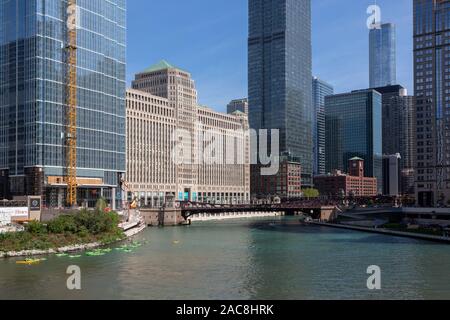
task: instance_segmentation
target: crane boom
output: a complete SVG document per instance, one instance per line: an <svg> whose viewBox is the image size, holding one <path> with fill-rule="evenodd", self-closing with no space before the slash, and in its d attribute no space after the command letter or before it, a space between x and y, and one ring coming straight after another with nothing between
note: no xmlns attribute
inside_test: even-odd
<svg viewBox="0 0 450 320"><path fill-rule="evenodd" d="M67 192L66 201L68 206L76 206L77 202L77 28L77 0L67 0L67 41L65 49L66 57L66 68L67 68L65 81L66 99L65 128L66 126L65 138L66 160L66 176Z"/></svg>

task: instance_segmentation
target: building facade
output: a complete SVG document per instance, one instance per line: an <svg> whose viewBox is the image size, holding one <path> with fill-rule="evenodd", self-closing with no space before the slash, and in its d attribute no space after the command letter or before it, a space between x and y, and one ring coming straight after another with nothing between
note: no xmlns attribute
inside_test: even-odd
<svg viewBox="0 0 450 320"><path fill-rule="evenodd" d="M450 200L450 142L448 138L450 134L450 29L450 1L434 0L414 0L414 66L417 124L417 152L416 195L419 206L448 205Z"/></svg>
<svg viewBox="0 0 450 320"><path fill-rule="evenodd" d="M402 179L401 174L401 154L396 154L394 155L383 155L383 195L387 196L396 197L402 195L401 188L401 183Z"/></svg>
<svg viewBox="0 0 450 320"><path fill-rule="evenodd" d="M66 165L65 152L65 115L67 108L65 97L66 81L65 77L66 63L65 54L67 26L67 2L62 0L51 1L51 5L42 5L40 1L27 0L19 1L1 0L0 5L0 176L1 191L0 198L27 195L44 195L44 206L64 206L66 189L65 178ZM120 180L125 171L125 87L126 17L126 0L100 0L96 1L78 0L77 5L77 129L77 159L78 205L93 205L101 195L115 206L120 204Z"/></svg>
<svg viewBox="0 0 450 320"><path fill-rule="evenodd" d="M311 0L249 0L249 39L248 43L249 77L249 121L252 129L275 129L280 130L280 153L287 153L300 160L302 169L302 186L312 186L313 162L313 114L311 81L312 77L311 10Z"/></svg>
<svg viewBox="0 0 450 320"><path fill-rule="evenodd" d="M355 156L354 158L350 159L348 163L349 174L344 174L341 170L336 170L330 174L322 175L314 177L314 182L315 186L319 191L322 196L335 197L373 197L378 195L378 183L376 178L369 177L365 177L364 172L364 160Z"/></svg>
<svg viewBox="0 0 450 320"><path fill-rule="evenodd" d="M264 200L269 198L273 199L277 197L281 199L286 199L299 198L302 196L301 173L301 166L298 160L288 157L282 157L280 160L280 167L278 173L275 175L260 175L262 165L252 165L251 176L251 194L252 200Z"/></svg>
<svg viewBox="0 0 450 320"><path fill-rule="evenodd" d="M314 153L314 169L313 171L314 175L326 174L325 153L326 153L325 144L326 135L325 126L325 97L334 94L334 90L333 86L318 78L314 77L312 82L314 114L313 131Z"/></svg>
<svg viewBox="0 0 450 320"><path fill-rule="evenodd" d="M371 88L388 86L397 84L396 69L396 26L391 23L386 23L382 24L376 24L372 26L369 36L369 62L370 86Z"/></svg>
<svg viewBox="0 0 450 320"><path fill-rule="evenodd" d="M415 104L415 100L414 96L408 96L406 89L399 85L375 88L373 89L382 94L383 139L383 154L388 155L394 155L399 153L401 157L400 161L401 179L400 193L406 195L414 195L415 176L414 172L416 155L416 127Z"/></svg>
<svg viewBox="0 0 450 320"><path fill-rule="evenodd" d="M227 113L230 114L234 113L234 112L238 111L248 115L249 110L248 107L248 99L246 98L242 99L240 99L232 100L227 106Z"/></svg>
<svg viewBox="0 0 450 320"><path fill-rule="evenodd" d="M345 172L349 159L355 156L364 159L365 167L365 171L368 177L373 177L377 178L378 184L378 190L381 195L382 189L382 101L381 94L374 90L370 89L329 96L325 97L326 129L326 170L328 173L338 170Z"/></svg>
<svg viewBox="0 0 450 320"><path fill-rule="evenodd" d="M142 205L158 207L164 204L169 196L178 201L187 201L217 203L246 203L250 201L250 149L248 116L238 111L231 114L220 113L197 104L197 94L194 83L189 73L163 61L137 74L132 88L127 91L127 180L131 193L140 199Z"/></svg>

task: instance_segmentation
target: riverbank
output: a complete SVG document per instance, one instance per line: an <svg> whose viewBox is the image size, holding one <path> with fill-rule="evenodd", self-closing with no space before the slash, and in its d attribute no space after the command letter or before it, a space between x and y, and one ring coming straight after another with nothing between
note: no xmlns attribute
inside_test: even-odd
<svg viewBox="0 0 450 320"><path fill-rule="evenodd" d="M130 222L119 223L120 219L118 214L114 212L86 211L82 211L69 215L62 215L50 221L46 224L35 221L33 221L26 225L25 230L21 232L0 234L0 258L15 257L26 257L76 252L89 250L112 244L134 236L144 230L146 226L140 216L130 217Z"/></svg>
<svg viewBox="0 0 450 320"><path fill-rule="evenodd" d="M313 222L309 222L309 224L318 226L334 228L351 230L356 231L381 234L400 237L411 238L435 242L450 244L450 237L436 236L417 233L399 231L395 231L381 228L375 228L354 226L339 224L331 223Z"/></svg>
<svg viewBox="0 0 450 320"><path fill-rule="evenodd" d="M124 241L132 237L137 235L146 229L146 225L140 225L142 226L137 226L124 232L124 238L119 238L114 241L107 243L101 243L97 242L84 244L72 245L55 249L41 250L26 250L20 251L0 252L0 258L30 257L36 256L40 256L56 254L70 253L87 251L103 247L119 242Z"/></svg>

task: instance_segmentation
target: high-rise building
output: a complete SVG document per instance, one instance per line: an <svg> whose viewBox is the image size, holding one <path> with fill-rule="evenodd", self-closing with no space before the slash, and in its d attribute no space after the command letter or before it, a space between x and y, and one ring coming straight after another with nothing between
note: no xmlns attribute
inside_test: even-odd
<svg viewBox="0 0 450 320"><path fill-rule="evenodd" d="M401 155L400 162L401 180L400 193L407 195L414 195L414 174L416 147L416 134L415 101L414 96L408 96L406 89L399 85L395 85L373 89L382 94L383 135L383 154L388 155L394 155L398 153Z"/></svg>
<svg viewBox="0 0 450 320"><path fill-rule="evenodd" d="M227 106L227 113L231 114L237 111L244 113L248 115L248 99L246 98L242 99L240 99L232 100Z"/></svg>
<svg viewBox="0 0 450 320"><path fill-rule="evenodd" d="M384 24L379 24L373 25L369 35L369 60L370 86L371 88L378 87L382 87L397 84L396 73L396 26L391 23L386 23Z"/></svg>
<svg viewBox="0 0 450 320"><path fill-rule="evenodd" d="M249 58L249 118L251 129L280 129L280 151L300 160L302 169L302 185L306 187L312 185L313 164L313 124L312 89L311 83L312 75L311 13L311 0L249 0L249 40L248 44Z"/></svg>
<svg viewBox="0 0 450 320"><path fill-rule="evenodd" d="M379 194L382 192L382 99L381 94L374 90L369 89L334 95L325 97L326 129L326 171L330 173L336 170L346 171L349 159L356 156L364 160L366 176L377 178Z"/></svg>
<svg viewBox="0 0 450 320"><path fill-rule="evenodd" d="M326 173L325 156L325 109L325 98L326 96L334 94L334 90L333 86L318 78L314 77L312 82L314 114L315 118L313 124L314 157L314 171L313 171L315 175L321 175Z"/></svg>
<svg viewBox="0 0 450 320"><path fill-rule="evenodd" d="M206 107L198 105L195 84L189 73L166 62L162 61L138 74L132 84L133 89L127 90L127 181L133 194L140 199L142 205L157 207L166 202L167 198L172 196L176 201L188 201L228 204L248 203L250 199L250 145L248 116L240 111L229 114L220 113Z"/></svg>
<svg viewBox="0 0 450 320"><path fill-rule="evenodd" d="M414 0L414 67L417 122L417 156L416 193L418 204L423 206L446 205L450 202L450 142L448 138L450 134L449 118L450 112L450 78L449 74L450 56L450 0Z"/></svg>
<svg viewBox="0 0 450 320"><path fill-rule="evenodd" d="M43 1L24 0L20 1L0 1L0 173L3 193L0 198L7 196L42 195L46 206L63 206L66 198L66 137L66 72L67 21L70 17L66 14L68 2L63 0ZM94 1L77 1L77 103L77 163L78 205L93 205L100 196L106 197L113 206L120 204L120 180L125 171L125 102L126 0L98 0Z"/></svg>

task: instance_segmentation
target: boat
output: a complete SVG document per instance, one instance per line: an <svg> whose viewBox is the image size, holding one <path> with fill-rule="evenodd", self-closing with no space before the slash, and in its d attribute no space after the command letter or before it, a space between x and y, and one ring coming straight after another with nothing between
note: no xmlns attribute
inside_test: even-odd
<svg viewBox="0 0 450 320"><path fill-rule="evenodd" d="M74 259L81 258L81 255L70 255L69 257L70 259Z"/></svg>
<svg viewBox="0 0 450 320"><path fill-rule="evenodd" d="M32 265L39 264L41 261L41 259L24 259L26 260L16 261L16 264L21 265Z"/></svg>
<svg viewBox="0 0 450 320"><path fill-rule="evenodd" d="M93 252L87 252L86 255L91 257L100 256L104 256L105 254L106 253L95 251L91 251Z"/></svg>

